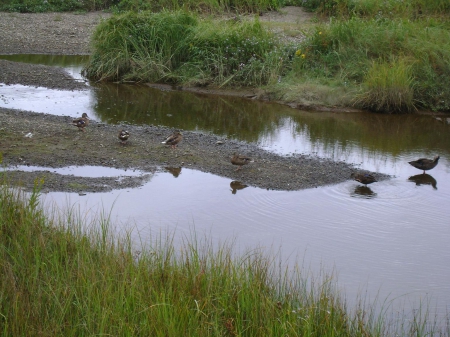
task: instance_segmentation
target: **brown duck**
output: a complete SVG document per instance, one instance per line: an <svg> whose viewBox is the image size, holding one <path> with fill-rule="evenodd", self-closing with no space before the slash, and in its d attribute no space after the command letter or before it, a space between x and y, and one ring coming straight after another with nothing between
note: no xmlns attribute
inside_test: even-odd
<svg viewBox="0 0 450 337"><path fill-rule="evenodd" d="M181 132L177 131L175 131L172 135L168 136L162 143L167 145L171 145L171 149L175 149L177 145L183 138L183 136Z"/></svg>
<svg viewBox="0 0 450 337"><path fill-rule="evenodd" d="M421 158L415 161L410 161L409 164L416 168L420 170L423 170L423 175L426 172L424 171L433 169L438 164L439 156L435 156L433 159Z"/></svg>
<svg viewBox="0 0 450 337"><path fill-rule="evenodd" d="M231 162L233 165L237 165L238 167L235 171L242 169L242 166L247 164L254 161L251 158L243 156L241 156L236 153L235 152L231 158Z"/></svg>
<svg viewBox="0 0 450 337"><path fill-rule="evenodd" d="M230 184L230 186L232 190L232 194L236 194L237 192L237 190L241 190L249 186L247 185L246 185L239 181L232 181Z"/></svg>
<svg viewBox="0 0 450 337"><path fill-rule="evenodd" d="M129 136L130 136L128 131L124 130L121 130L118 135L118 137L122 144L126 143L127 139L128 141Z"/></svg>
<svg viewBox="0 0 450 337"><path fill-rule="evenodd" d="M377 181L373 175L365 173L352 173L351 176L354 180L359 182L365 185L373 183Z"/></svg>
<svg viewBox="0 0 450 337"><path fill-rule="evenodd" d="M73 120L72 123L74 126L78 127L78 129L84 132L85 131L84 128L89 125L89 119L87 113L83 113L81 117Z"/></svg>

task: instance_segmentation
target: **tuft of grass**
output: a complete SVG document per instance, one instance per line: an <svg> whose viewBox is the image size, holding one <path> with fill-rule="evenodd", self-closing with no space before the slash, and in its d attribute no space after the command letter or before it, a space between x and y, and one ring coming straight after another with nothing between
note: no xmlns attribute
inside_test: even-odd
<svg viewBox="0 0 450 337"><path fill-rule="evenodd" d="M183 11L171 12L164 11L159 13L144 12L140 13L131 13L115 16L101 23L96 30L93 37L93 53L87 66L84 71L85 75L96 80L168 82L169 83L214 84L219 86L234 85L249 86L263 85L275 80L284 66L283 55L272 35L263 28L258 20L247 22L224 21L219 23L209 20L201 20L196 16Z"/></svg>
<svg viewBox="0 0 450 337"><path fill-rule="evenodd" d="M355 99L355 105L367 109L379 112L410 112L416 110L414 102L414 96L412 70L412 66L406 61L401 59L390 62L374 62L365 77L363 83L363 92L358 95Z"/></svg>

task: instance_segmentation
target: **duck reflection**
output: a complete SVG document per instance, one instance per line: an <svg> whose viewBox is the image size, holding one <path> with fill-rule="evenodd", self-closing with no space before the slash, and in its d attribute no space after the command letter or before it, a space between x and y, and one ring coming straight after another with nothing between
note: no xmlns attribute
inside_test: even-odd
<svg viewBox="0 0 450 337"><path fill-rule="evenodd" d="M412 176L407 180L414 182L417 186L424 185L430 185L435 189L437 189L437 182L435 178L428 174L420 174Z"/></svg>
<svg viewBox="0 0 450 337"><path fill-rule="evenodd" d="M182 168L180 167L165 167L165 170L169 172L176 178L181 174L181 172Z"/></svg>
<svg viewBox="0 0 450 337"><path fill-rule="evenodd" d="M233 181L230 183L230 187L232 188L232 194L236 194L237 192L237 190L241 190L249 186L237 181Z"/></svg>
<svg viewBox="0 0 450 337"><path fill-rule="evenodd" d="M354 197L360 197L368 199L376 197L378 195L374 192L373 192L371 188L366 186L357 186L353 192L352 195Z"/></svg>

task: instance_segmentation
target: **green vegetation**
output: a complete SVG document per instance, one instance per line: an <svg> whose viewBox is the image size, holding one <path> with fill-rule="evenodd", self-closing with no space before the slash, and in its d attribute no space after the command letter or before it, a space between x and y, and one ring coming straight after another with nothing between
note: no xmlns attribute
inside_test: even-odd
<svg viewBox="0 0 450 337"><path fill-rule="evenodd" d="M318 23L305 28L306 37L299 43L295 44L278 39L257 17L253 20L221 20L202 19L194 14L181 11L153 13L147 12L122 14L103 22L98 28L93 38L93 54L85 72L88 77L98 80L180 83L184 85L243 86L263 86L273 98L287 101L292 100L329 105L350 105L375 111L390 112L410 112L419 108L446 111L450 110L450 25L444 14L450 12L450 5L443 1L422 2L374 1L319 1L314 9L323 14L336 15L328 24Z"/></svg>
<svg viewBox="0 0 450 337"><path fill-rule="evenodd" d="M89 11L105 9L117 4L120 0L85 0L81 1L77 0L2 0L0 3L0 11L30 13L53 12L76 11Z"/></svg>
<svg viewBox="0 0 450 337"><path fill-rule="evenodd" d="M202 13L221 13L225 11L231 11L241 13L247 13L256 12L267 10L275 10L284 4L284 0L85 0L81 1L77 0L2 0L0 3L0 11L21 12L47 12L52 11L56 12L73 11L88 11L105 9L120 12L131 10L132 11L138 11L147 10L151 11L172 10L176 11L182 9Z"/></svg>
<svg viewBox="0 0 450 337"><path fill-rule="evenodd" d="M278 49L272 35L266 31L258 21L248 22L223 21L219 24L212 20L201 20L196 16L185 11L169 12L164 11L159 13L144 12L140 13L128 13L116 16L101 23L97 28L93 37L93 46L94 52L85 71L88 77L98 80L113 80L162 82L171 83L187 83L197 85L213 84L219 86L235 84L250 86L264 85L276 79L283 64L282 51Z"/></svg>
<svg viewBox="0 0 450 337"><path fill-rule="evenodd" d="M418 107L439 110L450 110L450 79L447 75L450 71L450 31L448 22L430 19L413 21L401 19L367 19L354 17L348 20L336 20L327 25L318 25L302 46L304 58L297 58L294 63L294 76L301 77L306 81L315 81L321 84L332 83L337 86L346 87L357 92L352 96L356 105L378 111L410 111Z"/></svg>
<svg viewBox="0 0 450 337"><path fill-rule="evenodd" d="M3 184L0 188L0 265L2 276L0 284L0 308L1 334L5 336L55 335L80 336L96 334L122 336L379 336L400 334L404 336L423 336L440 332L417 311L410 323L397 323L396 331L389 331L383 319L360 307L351 315L338 295L332 278L324 276L321 282L302 278L299 271L278 270L276 258L265 255L258 250L248 252L238 256L233 251L231 243L215 247L209 240L187 239L178 248L174 244L174 238L159 236L145 251L134 250L129 236L119 240L111 235L108 217L103 215L87 224L73 210L63 215L56 213L48 219L39 204L39 186L41 182L36 182L34 191L28 198Z"/></svg>

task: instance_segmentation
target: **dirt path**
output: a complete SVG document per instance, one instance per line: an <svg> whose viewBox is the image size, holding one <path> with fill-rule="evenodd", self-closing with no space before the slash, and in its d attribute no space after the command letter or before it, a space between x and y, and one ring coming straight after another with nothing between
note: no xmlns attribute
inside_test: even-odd
<svg viewBox="0 0 450 337"><path fill-rule="evenodd" d="M341 162L334 162L310 156L281 156L262 150L256 145L224 139L213 135L184 131L184 138L177 151L166 147L160 142L174 130L153 126L126 126L131 135L128 145L120 145L117 135L122 126L101 124L93 120L85 132L79 132L71 123L71 118L0 108L0 150L5 165L26 165L48 167L62 167L72 165L89 165L142 170L150 174L166 168L190 168L223 176L246 184L263 188L281 190L295 190L337 183L347 180L354 169L351 165ZM84 54L89 52L89 37L98 21L110 15L98 12L79 15L63 13L28 14L0 13L0 54L21 53ZM44 190L56 191L96 192L141 185L145 179L136 177L123 180L107 178L90 178L61 175L46 170L32 173L16 171L7 175L14 182L18 182L31 189L36 178L44 177ZM91 90L85 84L75 81L62 68L25 64L0 60L0 84L0 98L2 84L21 84L67 90ZM229 162L233 151L250 156L256 161L239 170ZM303 19L282 11L263 15L263 20L273 20L276 16ZM379 179L385 177L377 175Z"/></svg>

